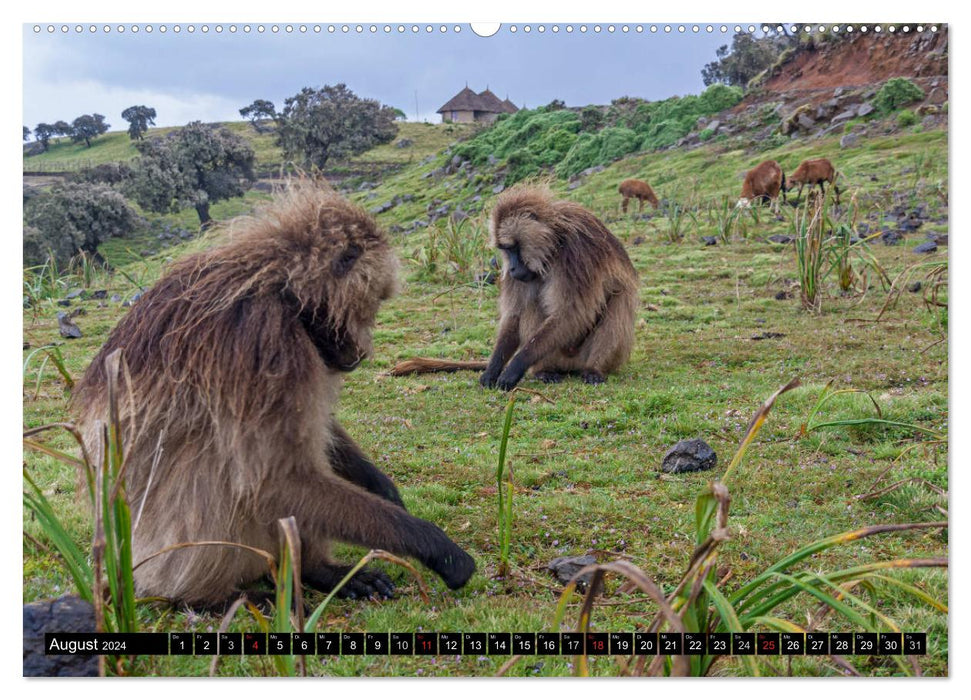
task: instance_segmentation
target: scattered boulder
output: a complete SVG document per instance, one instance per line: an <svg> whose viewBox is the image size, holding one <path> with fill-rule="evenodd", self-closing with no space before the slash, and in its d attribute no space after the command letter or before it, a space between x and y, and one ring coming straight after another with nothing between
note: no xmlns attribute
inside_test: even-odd
<svg viewBox="0 0 971 700"><path fill-rule="evenodd" d="M767 240L774 243L785 245L790 243L795 239L789 235L781 234L775 234L768 237Z"/></svg>
<svg viewBox="0 0 971 700"><path fill-rule="evenodd" d="M933 241L926 241L912 249L912 253L925 254L936 252L938 248L937 244Z"/></svg>
<svg viewBox="0 0 971 700"><path fill-rule="evenodd" d="M505 189L505 185L503 184L498 184L492 188L492 193L495 194L500 194Z"/></svg>
<svg viewBox="0 0 971 700"><path fill-rule="evenodd" d="M922 288L922 281L918 280L907 286L908 292L914 293L919 292Z"/></svg>
<svg viewBox="0 0 971 700"><path fill-rule="evenodd" d="M592 565L597 563L596 558L592 555L581 555L583 556L563 557L558 557L551 561L547 566L548 570L552 572L559 582L565 585L569 582L576 573L586 566ZM592 574L586 574L577 581L578 585L578 589L584 588L590 584Z"/></svg>
<svg viewBox="0 0 971 700"><path fill-rule="evenodd" d="M407 148L413 146L413 140L405 138L401 138L394 144L396 148Z"/></svg>
<svg viewBox="0 0 971 700"><path fill-rule="evenodd" d="M717 245L717 237L711 236L702 236L702 240L706 246L713 246Z"/></svg>
<svg viewBox="0 0 971 700"><path fill-rule="evenodd" d="M85 677L98 675L98 657L94 655L71 654L63 655L45 655L45 633L54 632L74 633L83 632L96 632L93 606L76 595L68 595L52 600L40 601L23 605L23 676L28 677Z"/></svg>
<svg viewBox="0 0 971 700"><path fill-rule="evenodd" d="M889 246L898 245L903 239L903 235L900 231L886 230L881 233L881 240L885 246Z"/></svg>
<svg viewBox="0 0 971 700"><path fill-rule="evenodd" d="M82 333L78 326L73 322L71 313L57 312L57 317L60 335L65 338L82 338Z"/></svg>
<svg viewBox="0 0 971 700"><path fill-rule="evenodd" d="M388 201L370 209L370 213L375 215L384 213L393 209L396 205L396 203L392 201Z"/></svg>
<svg viewBox="0 0 971 700"><path fill-rule="evenodd" d="M854 147L858 144L859 140L859 134L850 132L844 135L840 140L840 148L850 148Z"/></svg>
<svg viewBox="0 0 971 700"><path fill-rule="evenodd" d="M864 117L874 112L876 110L870 102L865 102L860 105L855 114L859 117Z"/></svg>
<svg viewBox="0 0 971 700"><path fill-rule="evenodd" d="M709 470L715 467L717 463L717 456L713 449L701 439L689 439L678 442L666 453L662 461L661 470L667 473L680 473Z"/></svg>

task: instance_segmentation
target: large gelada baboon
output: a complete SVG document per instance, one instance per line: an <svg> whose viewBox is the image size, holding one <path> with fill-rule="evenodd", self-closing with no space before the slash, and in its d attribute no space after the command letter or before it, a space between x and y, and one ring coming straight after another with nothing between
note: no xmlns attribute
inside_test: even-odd
<svg viewBox="0 0 971 700"><path fill-rule="evenodd" d="M120 348L127 367L119 392L126 459L126 487L132 508L135 563L175 543L224 540L276 552L279 518L294 516L301 534L304 583L321 590L330 590L349 570L329 559L330 540L339 540L414 557L440 575L450 588L462 587L474 572L474 561L439 528L408 513L392 481L377 469L337 422L334 415L343 375L355 368L372 349L372 331L378 306L395 291L397 263L387 240L369 216L334 193L303 184L292 188L256 217L242 222L226 245L177 261L117 325L79 384L74 398L89 451L100 452L100 424L107 412L105 357ZM135 571L137 594L215 606L268 572L261 557L236 547L207 546L179 549L152 559ZM392 582L382 573L363 570L340 592L352 596L391 595Z"/></svg>
<svg viewBox="0 0 971 700"><path fill-rule="evenodd" d="M479 382L485 387L514 388L530 368L541 381L558 382L567 373L580 374L587 383L603 383L606 374L620 367L630 356L638 297L638 276L621 243L607 229L602 222L582 206L566 201L556 201L547 188L523 185L509 189L498 198L491 215L491 243L502 252L503 268L500 280L498 336L494 351L488 363L469 362L461 363L419 357L397 364L391 374L485 368Z"/></svg>

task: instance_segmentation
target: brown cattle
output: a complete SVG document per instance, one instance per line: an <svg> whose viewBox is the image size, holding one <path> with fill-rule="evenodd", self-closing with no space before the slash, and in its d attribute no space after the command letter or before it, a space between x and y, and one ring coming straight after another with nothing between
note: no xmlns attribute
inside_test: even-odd
<svg viewBox="0 0 971 700"><path fill-rule="evenodd" d="M626 179L619 186L619 193L623 196L622 205L622 211L626 214L629 201L632 197L639 201L639 211L643 210L645 200L650 202L656 210L659 206L659 202L650 185L646 182L636 179Z"/></svg>

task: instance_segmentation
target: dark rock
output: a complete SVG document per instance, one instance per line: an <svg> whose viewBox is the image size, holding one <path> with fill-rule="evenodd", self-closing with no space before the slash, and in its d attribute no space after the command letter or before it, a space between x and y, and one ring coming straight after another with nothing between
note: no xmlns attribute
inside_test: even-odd
<svg viewBox="0 0 971 700"><path fill-rule="evenodd" d="M72 320L70 315L64 312L58 312L57 317L60 335L65 338L78 338L82 337L81 331L77 325Z"/></svg>
<svg viewBox="0 0 971 700"><path fill-rule="evenodd" d="M65 307L70 307L71 305L71 301L67 299L61 299L56 301L57 305Z"/></svg>
<svg viewBox="0 0 971 700"><path fill-rule="evenodd" d="M857 145L859 141L859 134L855 133L849 133L840 138L840 148L849 148L853 147Z"/></svg>
<svg viewBox="0 0 971 700"><path fill-rule="evenodd" d="M808 130L813 128L815 124L813 119L805 112L803 112L798 115L797 120L798 125L804 130Z"/></svg>
<svg viewBox="0 0 971 700"><path fill-rule="evenodd" d="M74 289L64 296L67 299L75 299L81 297L84 293L84 289Z"/></svg>
<svg viewBox="0 0 971 700"><path fill-rule="evenodd" d="M847 121L855 117L856 115L855 111L851 109L852 110L847 110L838 114L831 119L831 124L839 124L843 122Z"/></svg>
<svg viewBox="0 0 971 700"><path fill-rule="evenodd" d="M505 190L505 185L503 184L499 184L492 188L492 193L494 194L498 194Z"/></svg>
<svg viewBox="0 0 971 700"><path fill-rule="evenodd" d="M898 223L899 228L904 231L909 232L915 231L921 227L923 223L920 219L913 216L911 216Z"/></svg>
<svg viewBox="0 0 971 700"><path fill-rule="evenodd" d="M912 253L924 254L936 252L938 248L937 244L933 241L927 241L912 249Z"/></svg>
<svg viewBox="0 0 971 700"><path fill-rule="evenodd" d="M569 582L576 573L586 566L592 565L597 563L596 558L592 555L581 555L583 556L565 557L559 557L551 561L547 566L548 570L552 572L559 582L565 585ZM586 574L578 580L578 588L585 587L590 583L593 574Z"/></svg>
<svg viewBox="0 0 971 700"><path fill-rule="evenodd" d="M396 203L392 201L387 201L382 204L377 206L370 209L370 214L380 214L388 211L392 209L396 206Z"/></svg>
<svg viewBox="0 0 971 700"><path fill-rule="evenodd" d="M574 190L578 188L583 184L581 180L574 180L567 185L567 189L570 191Z"/></svg>
<svg viewBox="0 0 971 700"><path fill-rule="evenodd" d="M927 239L935 242L939 246L948 246L948 234L944 234L933 232L928 232L926 235Z"/></svg>
<svg viewBox="0 0 971 700"><path fill-rule="evenodd" d="M632 245L640 245L644 243L646 239L642 236L636 236L631 242Z"/></svg>
<svg viewBox="0 0 971 700"><path fill-rule="evenodd" d="M597 165L586 169L580 172L579 176L584 177L601 172L605 170L605 166L601 165Z"/></svg>
<svg viewBox="0 0 971 700"><path fill-rule="evenodd" d="M702 240L706 246L713 246L717 245L717 238L713 236L702 236Z"/></svg>
<svg viewBox="0 0 971 700"><path fill-rule="evenodd" d="M54 632L72 633L85 632L96 632L94 610L91 604L76 596L71 595L52 600L40 601L23 605L23 676L28 677L98 676L98 657L94 655L69 654L65 655L46 655L44 644L45 633Z"/></svg>
<svg viewBox="0 0 971 700"><path fill-rule="evenodd" d="M919 292L922 288L922 281L918 280L907 286L908 291L912 293Z"/></svg>
<svg viewBox="0 0 971 700"><path fill-rule="evenodd" d="M779 292L773 297L777 300L785 300L791 298L793 294L787 290L783 290Z"/></svg>
<svg viewBox="0 0 971 700"><path fill-rule="evenodd" d="M478 273L475 276L475 282L482 284L493 285L495 284L497 279L497 275L494 270L490 270L490 271Z"/></svg>
<svg viewBox="0 0 971 700"><path fill-rule="evenodd" d="M864 117L874 112L875 109L871 103L865 102L857 109L856 113L858 117Z"/></svg>
<svg viewBox="0 0 971 700"><path fill-rule="evenodd" d="M782 234L775 234L768 237L767 240L774 243L781 244L785 245L793 242L794 238L788 235Z"/></svg>
<svg viewBox="0 0 971 700"><path fill-rule="evenodd" d="M111 301L116 303L121 301L122 297L118 294L113 294L110 299Z"/></svg>
<svg viewBox="0 0 971 700"><path fill-rule="evenodd" d="M710 446L702 440L698 439L681 440L669 450L663 458L661 468L665 473L679 473L709 470L715 467L717 463L717 456Z"/></svg>
<svg viewBox="0 0 971 700"><path fill-rule="evenodd" d="M413 142L411 139L403 138L400 139L394 144L396 148L407 148L413 146Z"/></svg>
<svg viewBox="0 0 971 700"><path fill-rule="evenodd" d="M903 235L898 231L886 230L882 232L880 237L884 245L889 246L898 245L903 239Z"/></svg>

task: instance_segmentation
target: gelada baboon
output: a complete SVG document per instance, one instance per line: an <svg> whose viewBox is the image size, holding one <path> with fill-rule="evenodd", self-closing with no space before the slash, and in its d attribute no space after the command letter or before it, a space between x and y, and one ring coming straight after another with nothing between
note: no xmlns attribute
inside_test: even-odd
<svg viewBox="0 0 971 700"><path fill-rule="evenodd" d="M644 202L649 201L656 210L659 206L659 202L652 188L647 182L636 179L627 179L620 183L618 190L622 197L622 204L621 206L623 214L627 212L629 200L633 198L637 199L639 203L639 207L638 212L643 211Z"/></svg>
<svg viewBox="0 0 971 700"><path fill-rule="evenodd" d="M503 262L499 298L500 318L498 336L494 351L480 381L483 386L512 389L529 369L542 381L559 381L564 373L579 373L587 383L603 383L605 374L620 367L630 356L638 298L638 276L624 248L597 217L576 203L554 200L547 189L534 186L517 186L499 196L491 216L491 243L502 252Z"/></svg>
<svg viewBox="0 0 971 700"><path fill-rule="evenodd" d="M330 560L329 541L339 540L414 557L440 575L450 588L462 587L474 572L474 561L435 525L408 514L392 481L377 469L337 422L334 415L343 374L355 368L370 351L377 307L395 290L397 263L386 239L369 216L334 193L304 185L282 195L258 217L246 220L226 245L177 261L117 325L79 384L74 398L89 451L99 453L99 423L107 414L105 357L121 347L128 371L120 388L128 496L132 505L135 562L176 543L219 540L245 544L272 552L278 549L277 519L294 515L302 538L303 581L312 587L330 591L349 569ZM217 605L268 571L261 557L238 548L209 546L180 549L153 559L134 572L138 595L164 597L192 604ZM351 596L391 595L393 587L385 574L362 571L341 592Z"/></svg>

